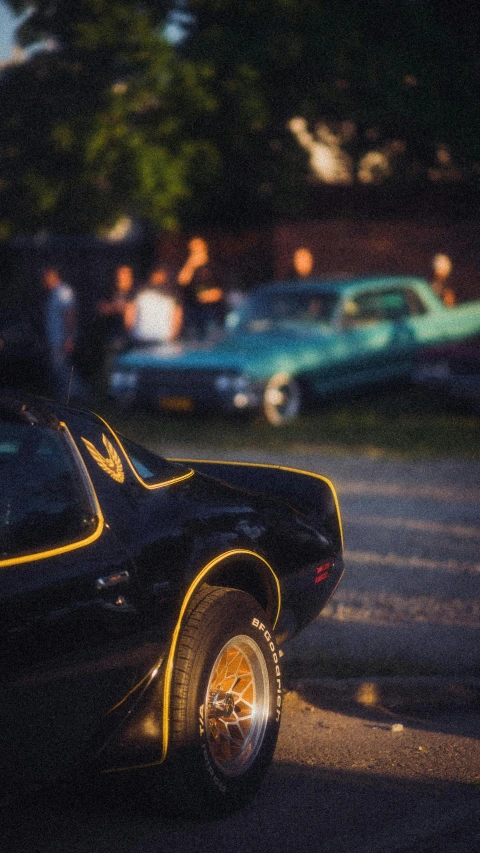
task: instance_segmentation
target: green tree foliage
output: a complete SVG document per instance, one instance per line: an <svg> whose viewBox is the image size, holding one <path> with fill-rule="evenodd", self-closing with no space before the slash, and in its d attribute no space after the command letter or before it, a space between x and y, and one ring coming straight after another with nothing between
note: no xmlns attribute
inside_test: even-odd
<svg viewBox="0 0 480 853"><path fill-rule="evenodd" d="M42 43L26 62L8 67L0 79L0 172L1 228L4 235L41 230L61 232L97 232L102 227L112 226L122 215L147 220L155 227L168 229L178 227L178 204L189 195L188 181L189 163L202 154L207 162L211 157L208 142L189 137L184 116L197 110L208 110L195 69L177 59L174 51L161 32L167 10L165 3L103 0L41 0L19 30L19 40L26 46ZM19 12L30 4L18 2L10 4Z"/></svg>
<svg viewBox="0 0 480 853"><path fill-rule="evenodd" d="M197 227L201 224L246 225L295 216L309 210L312 188L330 182L345 183L349 189L368 184L410 192L422 184L478 183L480 172L480 64L478 46L480 6L476 0L261 0L38 0L32 8L28 0L10 0L16 13L30 10L17 35L24 46L42 45L26 62L9 67L0 75L0 235L40 230L97 232L126 215L146 220L157 228ZM173 17L182 23L185 35L174 46L164 38L164 24Z"/></svg>
<svg viewBox="0 0 480 853"><path fill-rule="evenodd" d="M460 4L442 0L261 0L188 0L192 17L186 40L182 44L183 55L208 70L209 87L215 102L215 120L203 128L221 152L222 174L211 194L222 213L236 209L246 216L250 210L286 217L304 209L309 180L315 179L306 149L299 145L289 129L291 118L302 117L311 142L328 141L331 151L339 148L353 183L393 183L411 188L428 181L475 181L480 166L479 52L477 42L480 20L479 5L473 0Z"/></svg>

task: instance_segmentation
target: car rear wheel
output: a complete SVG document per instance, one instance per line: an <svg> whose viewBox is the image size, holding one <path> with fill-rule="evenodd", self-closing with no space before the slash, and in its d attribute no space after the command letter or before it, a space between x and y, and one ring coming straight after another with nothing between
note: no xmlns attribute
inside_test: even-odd
<svg viewBox="0 0 480 853"><path fill-rule="evenodd" d="M265 613L252 597L241 591L225 588L204 586L190 608L179 638L172 684L169 749L167 760L170 770L171 791L178 811L204 810L228 811L242 806L257 790L273 757L279 728L282 696L279 656ZM175 791L185 791L186 782L194 797L182 803Z"/></svg>
<svg viewBox="0 0 480 853"><path fill-rule="evenodd" d="M301 407L301 391L298 382L290 377L289 374L279 373L272 376L266 386L263 397L263 411L266 418L269 423L275 426L280 426L295 419L299 414Z"/></svg>

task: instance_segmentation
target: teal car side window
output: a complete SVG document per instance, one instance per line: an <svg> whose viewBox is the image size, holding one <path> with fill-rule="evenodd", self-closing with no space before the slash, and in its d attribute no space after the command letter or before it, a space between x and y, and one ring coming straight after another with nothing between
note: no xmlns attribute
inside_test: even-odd
<svg viewBox="0 0 480 853"><path fill-rule="evenodd" d="M411 316L418 316L423 315L427 313L427 307L420 297L413 288L408 288L404 291L405 295L405 298L408 304Z"/></svg>
<svg viewBox="0 0 480 853"><path fill-rule="evenodd" d="M346 301L344 307L343 328L353 328L371 326L381 322L388 321L392 322L404 320L410 317L425 313L426 309L422 302L414 291L409 289L395 289L384 291L372 291Z"/></svg>
<svg viewBox="0 0 480 853"><path fill-rule="evenodd" d="M343 322L342 324L344 328L356 328L370 326L377 324L382 318L381 307L381 303L379 299L380 294L371 292L361 295L355 298L348 299L345 303L344 308Z"/></svg>

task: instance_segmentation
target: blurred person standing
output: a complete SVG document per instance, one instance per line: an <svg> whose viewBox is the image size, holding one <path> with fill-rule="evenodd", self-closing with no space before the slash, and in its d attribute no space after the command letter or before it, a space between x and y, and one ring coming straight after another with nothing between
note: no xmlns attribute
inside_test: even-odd
<svg viewBox="0 0 480 853"><path fill-rule="evenodd" d="M443 302L448 307L452 307L455 303L456 299L454 290L447 284L452 268L452 263L448 255L440 253L434 255L432 262L432 278L431 285L433 290L436 294Z"/></svg>
<svg viewBox="0 0 480 853"><path fill-rule="evenodd" d="M154 268L150 274L147 285L138 291L134 304L134 316L132 328L132 342L139 344L147 344L171 342L177 338L181 330L183 319L183 311L177 295L172 274L168 267L160 265Z"/></svg>
<svg viewBox="0 0 480 853"><path fill-rule="evenodd" d="M97 307L98 314L104 318L104 330L108 343L108 348L118 353L127 345L130 332L133 326L135 314L134 290L134 277L132 268L127 265L121 265L116 269L114 291L111 297L100 302Z"/></svg>
<svg viewBox="0 0 480 853"><path fill-rule="evenodd" d="M98 360L99 353L102 367L101 376L101 382L108 385L108 378L115 356L126 348L129 344L135 316L134 289L134 276L133 269L127 265L120 265L115 272L114 290L110 297L99 302L91 333L91 346L92 354Z"/></svg>
<svg viewBox="0 0 480 853"><path fill-rule="evenodd" d="M308 248L301 246L296 249L293 254L291 276L293 279L302 280L308 279L312 276L314 265L314 260L312 252Z"/></svg>
<svg viewBox="0 0 480 853"><path fill-rule="evenodd" d="M78 329L77 324L77 306L75 294L71 286L62 280L59 270L55 267L49 267L44 270L43 277L43 285L46 291L46 297L44 305L44 326L46 343L53 384L52 390L57 400L63 403L67 402L72 398L82 402L86 397L86 390L75 368L73 358L77 342Z"/></svg>
<svg viewBox="0 0 480 853"><path fill-rule="evenodd" d="M192 339L203 340L212 335L223 327L225 318L225 297L224 290L220 283L220 277L219 270L212 264L209 254L208 244L202 237L192 237L188 244L189 254L185 263L179 272L177 280L183 291L184 327L186 337Z"/></svg>

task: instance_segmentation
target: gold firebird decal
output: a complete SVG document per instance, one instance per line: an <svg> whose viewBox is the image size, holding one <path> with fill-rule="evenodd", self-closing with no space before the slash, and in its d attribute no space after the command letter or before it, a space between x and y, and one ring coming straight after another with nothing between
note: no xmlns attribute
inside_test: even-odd
<svg viewBox="0 0 480 853"><path fill-rule="evenodd" d="M125 475L120 457L112 444L106 436L102 433L102 440L107 452L107 457L103 456L94 446L90 441L82 437L82 440L93 458L102 470L118 483L123 483L125 479Z"/></svg>

